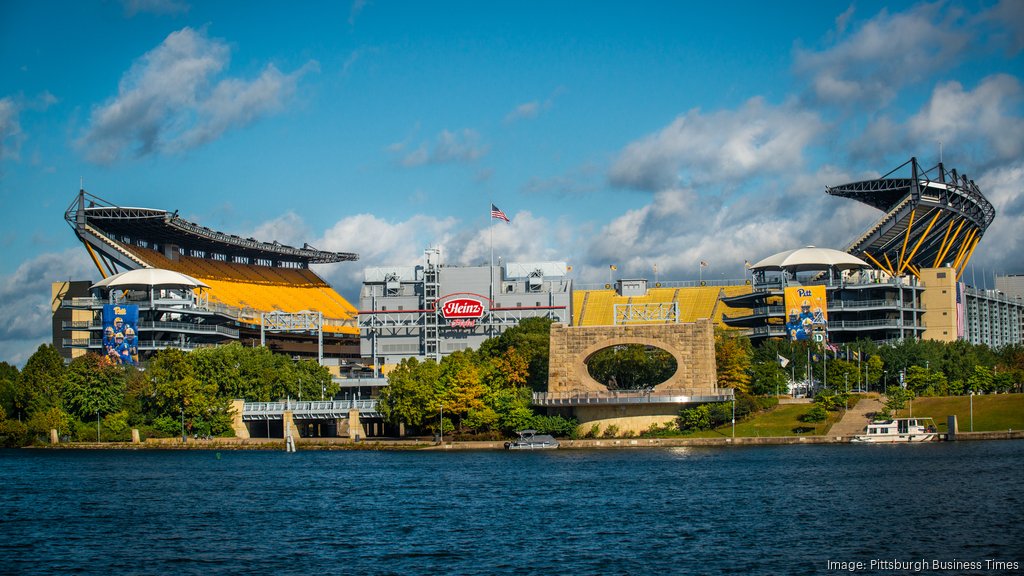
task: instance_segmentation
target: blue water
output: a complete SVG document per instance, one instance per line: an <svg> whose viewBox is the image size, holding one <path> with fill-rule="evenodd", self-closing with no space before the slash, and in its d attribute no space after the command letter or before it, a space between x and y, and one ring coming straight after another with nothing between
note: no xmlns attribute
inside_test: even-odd
<svg viewBox="0 0 1024 576"><path fill-rule="evenodd" d="M843 445L523 452L264 452L0 450L0 572L20 574L241 574L829 574L827 561L1013 560L1024 568L1024 441L1001 441L897 446ZM865 573L897 574L907 571L861 570Z"/></svg>

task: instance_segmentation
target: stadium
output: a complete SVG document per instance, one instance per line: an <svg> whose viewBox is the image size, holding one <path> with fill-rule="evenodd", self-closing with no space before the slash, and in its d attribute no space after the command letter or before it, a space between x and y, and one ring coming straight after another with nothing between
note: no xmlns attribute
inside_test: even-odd
<svg viewBox="0 0 1024 576"><path fill-rule="evenodd" d="M961 278L996 211L971 179L940 164L925 171L914 158L880 178L826 187L827 195L857 200L882 211L880 218L841 250L805 247L765 256L749 266L750 278L708 281L649 281L644 278L618 279L602 285L574 285L567 262L511 262L496 266L459 266L442 263L439 250L427 250L423 265L366 267L358 310L312 270L312 265L356 261L357 254L321 251L305 243L301 248L212 230L162 209L122 207L80 190L64 216L104 279L99 282L55 282L53 290L54 344L69 357L89 351L141 361L162 348L191 349L239 341L246 345L263 345L294 358L315 358L345 384L348 397L371 397L387 381L380 376L406 358L434 359L478 345L529 317L544 317L568 327L606 327L627 332L635 327L686 325L708 321L748 336L756 343L768 338L806 339L835 346L866 338L880 343L906 339L965 340L994 347L1022 342L1024 295L967 287ZM127 304L138 310L130 333L108 333L110 308ZM575 399L559 397L559 406L571 406ZM123 351L128 336L133 337L132 353ZM807 295L791 302L792 291Z"/></svg>
<svg viewBox="0 0 1024 576"><path fill-rule="evenodd" d="M72 282L54 287L54 299L65 317L60 319L63 349L102 352L104 339L100 313L105 305L126 304L138 305L138 354L143 360L157 350L172 347L186 349L216 345L236 340L248 345L264 344L273 350L296 357L316 358L328 366L359 368L357 310L311 269L314 264L357 261L357 254L321 251L306 244L300 248L219 232L181 218L176 211L117 206L81 190L65 212L65 219L95 264L103 280L98 283ZM160 270L174 274L143 275L139 272Z"/></svg>

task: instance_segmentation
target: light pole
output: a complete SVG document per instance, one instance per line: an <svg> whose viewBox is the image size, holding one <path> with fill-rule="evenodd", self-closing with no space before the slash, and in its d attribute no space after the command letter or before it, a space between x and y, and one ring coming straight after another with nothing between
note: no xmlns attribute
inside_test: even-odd
<svg viewBox="0 0 1024 576"><path fill-rule="evenodd" d="M98 410L97 412L97 443L101 442L100 441L100 415Z"/></svg>
<svg viewBox="0 0 1024 576"><path fill-rule="evenodd" d="M443 404L440 404L439 428L439 444L443 447Z"/></svg>
<svg viewBox="0 0 1024 576"><path fill-rule="evenodd" d="M185 431L184 426L184 409L182 406L181 413L181 428L182 442L185 443L186 441Z"/></svg>
<svg viewBox="0 0 1024 576"><path fill-rule="evenodd" d="M733 441L735 438L735 389L732 396L732 435Z"/></svg>
<svg viewBox="0 0 1024 576"><path fill-rule="evenodd" d="M974 392L972 389L970 392L970 431L973 432L973 400Z"/></svg>

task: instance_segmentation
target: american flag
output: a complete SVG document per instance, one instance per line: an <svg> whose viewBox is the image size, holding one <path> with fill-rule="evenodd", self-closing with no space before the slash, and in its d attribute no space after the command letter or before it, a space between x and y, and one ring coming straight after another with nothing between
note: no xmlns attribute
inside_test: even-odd
<svg viewBox="0 0 1024 576"><path fill-rule="evenodd" d="M495 205L492 202L491 207L491 219L498 219L503 220L510 223L510 220L506 214Z"/></svg>

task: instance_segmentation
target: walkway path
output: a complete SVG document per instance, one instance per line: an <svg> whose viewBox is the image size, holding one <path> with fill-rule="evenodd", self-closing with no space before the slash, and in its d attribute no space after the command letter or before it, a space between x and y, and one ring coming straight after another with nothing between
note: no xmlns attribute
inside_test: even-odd
<svg viewBox="0 0 1024 576"><path fill-rule="evenodd" d="M828 432L828 436L848 436L863 433L869 421L869 414L875 413L879 411L883 408L883 400L877 398L868 398L859 400L857 404L846 412L841 420L835 423Z"/></svg>

